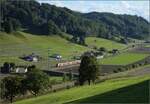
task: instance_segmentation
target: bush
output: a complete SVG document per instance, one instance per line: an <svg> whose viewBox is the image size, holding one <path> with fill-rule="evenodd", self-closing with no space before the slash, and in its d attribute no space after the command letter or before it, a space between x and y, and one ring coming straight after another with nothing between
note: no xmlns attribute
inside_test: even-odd
<svg viewBox="0 0 150 104"><path fill-rule="evenodd" d="M134 64L133 63L132 68L135 68L137 66Z"/></svg>
<svg viewBox="0 0 150 104"><path fill-rule="evenodd" d="M118 68L118 72L120 72L124 70L122 68Z"/></svg>
<svg viewBox="0 0 150 104"><path fill-rule="evenodd" d="M139 66L142 66L142 63L139 63Z"/></svg>
<svg viewBox="0 0 150 104"><path fill-rule="evenodd" d="M144 61L146 62L143 64L147 65L148 63L148 61Z"/></svg>
<svg viewBox="0 0 150 104"><path fill-rule="evenodd" d="M118 70L115 70L112 72L117 73L118 73Z"/></svg>
<svg viewBox="0 0 150 104"><path fill-rule="evenodd" d="M66 89L70 89L70 86L68 85L67 84Z"/></svg>

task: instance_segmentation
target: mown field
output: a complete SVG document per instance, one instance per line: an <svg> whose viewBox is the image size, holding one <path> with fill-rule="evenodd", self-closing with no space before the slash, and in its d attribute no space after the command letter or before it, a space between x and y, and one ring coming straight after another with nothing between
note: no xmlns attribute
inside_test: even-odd
<svg viewBox="0 0 150 104"><path fill-rule="evenodd" d="M116 49L120 49L118 50L123 49L127 47L127 45L115 42L116 41L112 41L105 39L93 37L89 37L87 38L86 39L86 44L93 47L94 46L98 47L96 48L104 47L108 50Z"/></svg>
<svg viewBox="0 0 150 104"><path fill-rule="evenodd" d="M125 65L133 63L143 59L147 57L148 55L149 57L149 54L135 53L124 53L114 56L110 57L100 60L99 61L100 64L107 65Z"/></svg>
<svg viewBox="0 0 150 104"><path fill-rule="evenodd" d="M150 45L146 45L147 48L150 48Z"/></svg>
<svg viewBox="0 0 150 104"><path fill-rule="evenodd" d="M121 78L108 80L98 84L89 86L88 85L80 87L73 88L66 90L61 91L54 93L52 93L45 95L37 97L24 100L18 101L12 104L54 104L55 103L59 104L78 103L148 103L148 99L149 83L150 76L141 76L139 77L135 77Z"/></svg>
<svg viewBox="0 0 150 104"><path fill-rule="evenodd" d="M83 46L71 43L68 41L58 36L41 36L33 35L21 32L16 32L18 33L14 33L14 35L8 35L1 33L3 35L0 35L0 41L1 49L3 49L3 52L6 51L6 53L11 54L17 55L20 54L24 54L29 53L34 51L40 54L40 53L45 56L47 56L47 52L49 48L51 54L56 53L60 54L65 58L72 56L72 54L79 54L89 49ZM2 47L3 46L5 47Z"/></svg>
<svg viewBox="0 0 150 104"><path fill-rule="evenodd" d="M64 61L66 60L70 60L75 56L81 55L84 52L88 50L92 50L92 49L87 47L72 43L63 38L62 38L59 36L40 36L26 33L22 32L16 32L10 35L6 34L7 33L0 32L0 65L1 65L5 62L13 62L19 65L27 65L34 64L38 67L42 69L48 68L47 67L47 63L48 49L50 49L50 54L58 54L62 55ZM97 39L97 41L96 45L102 46L108 48L106 49L122 48L126 46L124 45L119 43L113 42L109 40L97 38L87 38L87 43L89 44L93 44L94 39ZM19 57L23 55L28 55L32 53L34 53L42 57L42 59L38 62L36 63L24 61L19 58ZM50 64L51 65L55 65L58 61L51 59Z"/></svg>
<svg viewBox="0 0 150 104"><path fill-rule="evenodd" d="M9 35L5 33L0 33L0 64L7 61L8 62L14 62L18 64L34 64L39 66L37 67L43 68L43 64L45 66L47 65L48 49L50 49L50 54L58 54L62 55L64 61L65 60L69 60L74 56L80 55L81 54L85 51L90 50L89 48L79 45L72 43L71 43L65 39L62 38L58 36L41 36L33 35L22 32L19 32ZM41 59L40 62L36 63L27 62L20 59L18 58L23 55L28 55L32 53L34 53L42 57L42 61ZM55 64L57 62L54 60L52 60L51 64Z"/></svg>

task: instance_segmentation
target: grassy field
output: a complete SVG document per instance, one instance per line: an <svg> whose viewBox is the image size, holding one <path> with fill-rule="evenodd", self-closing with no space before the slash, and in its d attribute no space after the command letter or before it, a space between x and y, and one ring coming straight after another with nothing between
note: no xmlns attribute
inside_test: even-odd
<svg viewBox="0 0 150 104"><path fill-rule="evenodd" d="M150 45L146 45L147 48L150 48Z"/></svg>
<svg viewBox="0 0 150 104"><path fill-rule="evenodd" d="M59 84L63 82L63 77L60 77L50 76L49 79L52 85L53 84Z"/></svg>
<svg viewBox="0 0 150 104"><path fill-rule="evenodd" d="M0 32L0 65L1 65L5 62L14 62L19 65L29 65L33 64L42 69L48 68L47 67L47 62L48 50L50 47L50 53L53 54L58 54L62 55L64 61L66 60L70 60L75 56L81 55L84 52L88 50L92 50L93 49L89 48L76 44L70 42L65 39L58 36L39 36L26 33L22 32L16 32L10 35L6 34L7 33ZM103 46L110 50L114 48L116 48L120 49L126 47L126 45L125 45L108 40L99 38L90 37L85 41L90 45L95 44L94 41L96 38L96 45L99 47ZM42 61L41 59L40 62L35 63L33 62L29 62L21 60L19 57L23 55L28 55L32 53L34 53L42 57ZM59 61L54 60L50 60L50 65L54 65ZM68 37L68 35L65 35L65 37Z"/></svg>
<svg viewBox="0 0 150 104"><path fill-rule="evenodd" d="M124 53L120 54L116 56L109 57L101 60L99 60L100 64L107 65L125 65L130 64L134 62L136 62L143 59L148 56L149 56L149 54L145 54L133 53Z"/></svg>
<svg viewBox="0 0 150 104"><path fill-rule="evenodd" d="M116 41L112 41L105 39L92 37L88 37L87 39L86 37L86 44L88 44L90 46L96 46L97 48L104 47L108 50L117 49L122 49L127 47L127 45L115 42Z"/></svg>
<svg viewBox="0 0 150 104"><path fill-rule="evenodd" d="M58 36L49 36L51 37L45 36L41 36L33 35L22 32L19 32L9 35L5 33L0 33L0 61L1 65L3 62L14 62L18 64L33 64L38 65L41 69L41 66L45 65L46 67L47 63L47 60L48 50L50 47L50 53L53 54L58 54L62 55L64 61L65 60L69 60L74 56L75 56L79 55L85 51L90 50L89 48L79 45L71 43L65 39L62 38ZM42 57L42 60L40 62L36 63L26 62L18 58L23 55L28 55L32 53L33 53L37 54ZM54 59L51 63L51 64L55 63L55 61Z"/></svg>
<svg viewBox="0 0 150 104"><path fill-rule="evenodd" d="M26 100L22 100L14 103L15 104L54 104L63 104L71 102L76 103L117 103L134 103L138 102L139 103L143 103L148 102L148 81L150 78L149 76L141 76L139 77L133 77L114 79L108 80L104 82L94 85L88 86L88 85L80 87L72 88L68 90L60 91L58 92L45 95L34 98L31 98Z"/></svg>
<svg viewBox="0 0 150 104"><path fill-rule="evenodd" d="M64 57L69 57L73 55L71 54L77 54L86 51L84 50L88 50L88 48L84 47L83 46L71 43L68 41L58 36L49 36L51 37L45 36L38 36L25 33L21 32L20 31L18 35L18 33L14 35L9 36L4 34L5 35L0 35L0 45L6 45L3 47L3 51L11 51L12 54L12 51L17 51L20 55L21 53L23 54L34 51L37 51L37 53L41 53L41 54L46 56L49 48L51 49L51 54L55 53L59 53ZM20 47L18 46L21 45ZM22 47L23 46L25 47Z"/></svg>

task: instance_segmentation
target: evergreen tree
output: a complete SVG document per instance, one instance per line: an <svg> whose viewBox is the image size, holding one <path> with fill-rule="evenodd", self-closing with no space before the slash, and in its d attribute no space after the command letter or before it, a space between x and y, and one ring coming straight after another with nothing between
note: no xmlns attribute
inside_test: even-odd
<svg viewBox="0 0 150 104"><path fill-rule="evenodd" d="M48 27L48 34L61 34L61 32L54 22L50 20L49 20L47 25L48 25L47 29Z"/></svg>
<svg viewBox="0 0 150 104"><path fill-rule="evenodd" d="M11 21L9 20L7 21L5 21L4 24L4 31L8 33L11 33L13 30L13 26Z"/></svg>

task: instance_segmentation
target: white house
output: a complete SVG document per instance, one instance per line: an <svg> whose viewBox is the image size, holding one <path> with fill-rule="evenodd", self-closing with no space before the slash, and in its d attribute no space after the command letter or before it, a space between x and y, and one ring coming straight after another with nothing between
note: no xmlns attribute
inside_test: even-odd
<svg viewBox="0 0 150 104"><path fill-rule="evenodd" d="M16 67L15 72L16 73L26 73L28 71L27 67Z"/></svg>
<svg viewBox="0 0 150 104"><path fill-rule="evenodd" d="M38 62L39 59L37 57L33 57L32 60L34 62Z"/></svg>
<svg viewBox="0 0 150 104"><path fill-rule="evenodd" d="M62 56L58 54L54 54L50 57L57 59L55 60L59 60L62 59Z"/></svg>
<svg viewBox="0 0 150 104"><path fill-rule="evenodd" d="M99 59L103 59L104 58L103 54L102 56L98 56L95 58Z"/></svg>

